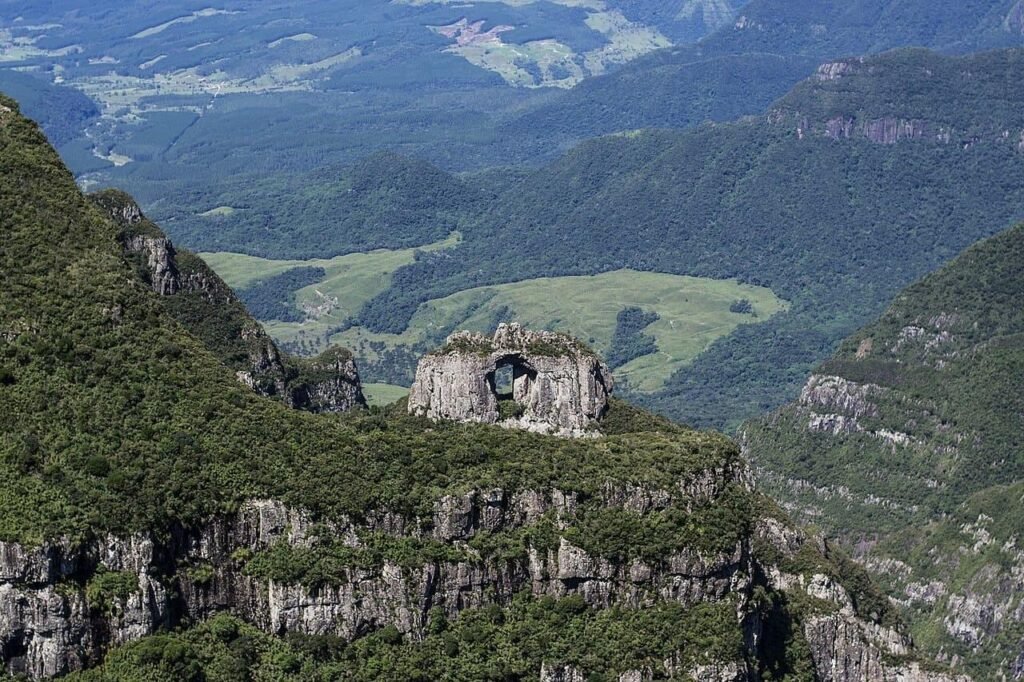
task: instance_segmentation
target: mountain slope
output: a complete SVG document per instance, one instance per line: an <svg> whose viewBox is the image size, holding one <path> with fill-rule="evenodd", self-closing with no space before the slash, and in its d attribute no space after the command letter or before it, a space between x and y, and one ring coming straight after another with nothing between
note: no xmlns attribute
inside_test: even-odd
<svg viewBox="0 0 1024 682"><path fill-rule="evenodd" d="M367 405L361 389L360 380L351 352L341 347L330 348L315 358L298 358L282 353L225 282L201 259L189 251L176 249L157 226L147 219L131 196L116 190L106 190L90 195L90 200L119 227L117 238L139 278L157 293L164 308L243 382L261 395L277 397L292 407L318 412L342 412Z"/></svg>
<svg viewBox="0 0 1024 682"><path fill-rule="evenodd" d="M974 246L947 266L903 291L881 318L845 340L836 355L815 371L798 402L745 427L745 444L760 470L766 486L800 517L810 519L860 554L860 559L883 578L914 622L920 643L959 657L981 678L1021 677L1020 656L1024 651L1024 618L1020 600L1024 559L1018 547L1024 504L1021 487L1024 474L1024 403L1020 390L1024 373L1024 225Z"/></svg>
<svg viewBox="0 0 1024 682"><path fill-rule="evenodd" d="M1022 37L1021 6L1019 0L948 0L937 2L930 0L858 0L854 2L840 2L836 0L752 0L739 11L735 22L710 36L703 45L707 50L737 52L765 51L787 54L804 54L825 57L873 53L904 46L921 46L949 52L963 52L1019 45Z"/></svg>
<svg viewBox="0 0 1024 682"><path fill-rule="evenodd" d="M319 416L288 409L239 385L229 368L161 302L166 299L125 260L119 227L82 194L37 127L19 115L13 102L0 98L0 565L0 657L7 672L45 678L101 664L108 651L126 644L86 680L190 680L259 674L298 680L433 673L533 678L550 669L560 676L672 674L727 680L806 674L951 680L919 664L898 620L857 567L794 528L771 503L751 490L738 447L720 435L689 431L620 403L613 405L599 438L568 440L486 426L420 421L403 412Z"/></svg>
<svg viewBox="0 0 1024 682"><path fill-rule="evenodd" d="M1018 145L1024 126L1024 91L1015 75L1023 55L1016 49L952 59L922 50L904 50L869 58L830 63L771 108L763 117L684 132L652 131L602 138L586 143L544 168L513 179L484 215L463 221L463 243L455 250L425 257L395 273L390 289L368 303L357 320L375 332L401 332L421 302L472 287L544 276L583 274L626 268L740 280L768 287L793 303L789 311L760 324L744 327L711 348L689 368L674 376L665 393L644 400L672 416L695 424L731 425L794 397L810 369L846 335L878 313L897 291L976 241L1024 217L1024 159Z"/></svg>

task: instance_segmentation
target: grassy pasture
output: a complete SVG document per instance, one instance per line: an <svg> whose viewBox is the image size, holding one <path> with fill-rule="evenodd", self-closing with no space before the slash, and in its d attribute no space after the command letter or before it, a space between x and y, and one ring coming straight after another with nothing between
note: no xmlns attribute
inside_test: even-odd
<svg viewBox="0 0 1024 682"><path fill-rule="evenodd" d="M691 361L713 341L732 332L738 325L763 321L788 305L767 289L732 281L623 270L588 276L543 278L470 289L423 304L403 334L375 334L357 326L337 331L365 302L386 288L394 271L413 260L413 249L389 251L384 250L325 259L276 261L236 254L210 253L201 255L233 288L244 289L255 282L300 266L319 266L326 270L325 280L297 292L297 303L311 315L304 323L263 322L273 337L284 344L304 343L304 348L317 352L329 343L350 346L361 359L378 360L381 343L385 349L407 348L420 353L454 329L488 330L498 318L515 320L533 328L567 331L584 340L604 354L610 349L618 312L629 305L656 312L661 318L644 330L655 338L659 352L638 358L616 370L616 376L640 391L657 391L671 374ZM751 301L755 315L730 313L730 305L739 298ZM458 234L423 248L430 249L449 248L458 242Z"/></svg>

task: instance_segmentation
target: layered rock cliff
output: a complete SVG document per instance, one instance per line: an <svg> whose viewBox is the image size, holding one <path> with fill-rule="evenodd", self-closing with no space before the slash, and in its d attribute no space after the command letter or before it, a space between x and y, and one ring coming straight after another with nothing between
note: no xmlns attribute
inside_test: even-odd
<svg viewBox="0 0 1024 682"><path fill-rule="evenodd" d="M1020 547L1024 516L1024 462L1019 434L1024 432L1024 404L1019 390L1024 372L1024 321L1018 299L1024 286L1024 228L1016 227L971 248L946 267L905 290L882 317L845 341L838 353L807 380L798 402L745 427L745 444L765 488L799 520L812 521L836 537L879 579L931 652L986 679L1023 679L1019 661L1024 650L1024 554Z"/></svg>
<svg viewBox="0 0 1024 682"><path fill-rule="evenodd" d="M769 111L767 118L770 124L791 127L799 137L820 136L837 140L864 139L876 144L888 145L915 140L970 149L980 143L1004 145L1024 152L1024 120L1006 105L1007 74L986 71L982 65L988 57L981 56L938 62L929 59L928 51L906 50L885 58L854 58L822 64L814 76L798 86ZM943 102L936 102L928 90L943 83ZM1022 56L1019 51L1010 51L1004 55L1014 65Z"/></svg>
<svg viewBox="0 0 1024 682"><path fill-rule="evenodd" d="M579 596L591 607L637 609L668 601L687 607L724 601L731 604L751 658L700 662L691 651L668 657L661 666L622 672L621 680L646 680L657 674L689 673L703 680L746 680L755 678L762 654L784 625L763 602L765 593L805 602L798 631L789 635L806 641L819 680L953 680L949 675L925 672L909 658L912 646L904 634L858 613L851 596L832 574L818 548L782 521L769 517L753 519L756 533L716 547L681 546L660 557L615 558L597 548L584 549L592 540L578 533L583 515L602 509L644 518L677 505L695 510L725 500L732 486L743 484L744 470L737 460L722 470L708 472L671 490L609 485L596 502L567 491L481 489L437 500L430 517L408 517L392 512L374 512L361 520L317 521L310 513L270 500L254 500L195 529L178 528L165 537L144 533L122 538L108 536L76 547L65 541L29 548L11 543L0 543L0 651L8 670L36 678L60 675L99 662L107 648L135 640L157 630L206 619L228 611L268 632L336 636L348 641L389 625L413 642L424 638L431 618L504 603L525 590L535 598ZM350 559L335 566L333 575L310 582L285 568L289 557L320 554L338 543ZM357 557L374 546L413 541L447 548L445 557L421 560L387 552L368 562ZM489 550L486 542L542 527L549 528L551 539L527 541L518 554ZM552 660L540 675L549 679L585 679L586 669ZM798 554L810 568L793 573Z"/></svg>

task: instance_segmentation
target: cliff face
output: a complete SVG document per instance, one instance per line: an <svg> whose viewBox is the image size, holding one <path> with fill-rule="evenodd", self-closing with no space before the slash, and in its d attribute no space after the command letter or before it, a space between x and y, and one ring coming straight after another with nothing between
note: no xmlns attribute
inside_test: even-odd
<svg viewBox="0 0 1024 682"><path fill-rule="evenodd" d="M814 76L798 86L768 113L769 124L791 127L800 139L809 135L839 140L862 139L885 145L914 140L971 148L980 143L1007 145L1018 151L1024 150L1024 120L1005 105L1006 93L1016 86L998 71L987 72L982 64L986 57L942 61L928 60L928 52L908 50L899 54L881 58L856 58L822 64ZM1021 52L1005 52L1008 61L1015 63L1021 58Z"/></svg>
<svg viewBox="0 0 1024 682"><path fill-rule="evenodd" d="M1017 227L971 248L951 264L904 291L881 318L847 340L836 355L809 378L797 402L744 428L745 444L765 488L799 520L812 520L842 542L878 579L932 652L987 679L1023 679L1018 661L1024 652L1024 554L1019 547L1024 520L1024 467L1019 436L1024 430L1024 409L1019 388L1024 372L1024 321L1018 301L1024 282L1024 229Z"/></svg>
<svg viewBox="0 0 1024 682"><path fill-rule="evenodd" d="M544 433L575 436L587 435L605 413L614 384L610 370L600 358L573 339L560 334L526 331L517 324L501 324L492 338L466 332L451 335L442 349L426 356L419 363L409 402L410 413L437 419L494 424ZM499 396L495 375L503 366L511 369L511 384L509 394ZM511 408L504 412L502 402Z"/></svg>
<svg viewBox="0 0 1024 682"><path fill-rule="evenodd" d="M336 413L366 406L355 361L351 352L342 348L333 348L312 359L292 359L291 361L298 373L291 381L288 402L293 407L316 413Z"/></svg>
<svg viewBox="0 0 1024 682"><path fill-rule="evenodd" d="M173 315L212 350L234 371L239 381L263 396L278 397L291 406L316 412L341 412L365 405L357 369L350 353L343 349L328 350L320 357L310 361L286 357L224 282L198 257L184 250L179 251L154 223L147 219L135 201L125 193L113 189L91 194L91 200L120 227L119 238L126 256L136 264L139 275L156 292ZM299 376L310 373L316 376L316 383L306 384Z"/></svg>
<svg viewBox="0 0 1024 682"><path fill-rule="evenodd" d="M682 547L657 560L605 558L574 544L565 536L585 502L576 494L555 489L510 491L495 489L439 498L430 517L414 518L391 512L370 513L361 521L347 519L324 526L305 512L271 500L252 500L235 514L219 517L194 530L178 529L162 540L146 533L123 538L106 537L77 548L60 542L29 549L12 543L0 543L0 650L7 669L37 678L62 674L98 662L107 647L131 641L163 628L205 619L219 612L230 611L268 632L354 637L390 625L412 641L423 639L432 612L454 618L463 610L508 603L525 589L536 597L579 595L590 606L636 609L667 601L687 606L725 601L733 604L752 658L695 664L666 659L664 671L688 672L703 680L745 680L755 678L759 651L776 625L753 596L763 590L814 601L797 636L807 640L820 680L952 680L946 675L922 672L915 664L894 662L911 650L906 636L858 616L848 593L835 579L822 573L790 573L784 565L798 553L814 548L812 542L773 518L759 519L755 535L716 551ZM267 575L258 568L268 553L314 551L329 538L355 551L377 537L441 543L462 550L465 556L415 563L391 558L344 567L330 582L314 584ZM642 515L664 507L670 499L695 506L712 502L747 476L740 467L707 473L670 491L636 486L607 486L599 506ZM474 548L474 540L522 531L549 520L562 529L548 547L528 543L521 557L493 556ZM540 673L543 679L585 679L585 670L553 664ZM621 680L653 680L653 669L623 673ZM769 547L778 555L775 564L756 556L754 545Z"/></svg>

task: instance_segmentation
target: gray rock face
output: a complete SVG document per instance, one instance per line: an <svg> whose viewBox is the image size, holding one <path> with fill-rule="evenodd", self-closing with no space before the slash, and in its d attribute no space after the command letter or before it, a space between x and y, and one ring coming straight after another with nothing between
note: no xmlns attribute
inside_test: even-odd
<svg viewBox="0 0 1024 682"><path fill-rule="evenodd" d="M924 669L917 663L895 664L887 660L887 656L907 654L907 646L905 640L893 631L860 621L840 614L810 618L804 627L804 633L810 646L818 678L824 682L971 682L968 676L941 673Z"/></svg>
<svg viewBox="0 0 1024 682"><path fill-rule="evenodd" d="M288 394L288 402L293 407L316 413L339 413L366 406L366 400L361 389L361 383L353 355L347 349L335 348L326 351L316 358L304 362L305 376L291 384Z"/></svg>
<svg viewBox="0 0 1024 682"><path fill-rule="evenodd" d="M11 670L37 678L60 675L98 662L108 646L134 640L158 630L230 612L271 633L334 634L348 639L391 624L412 642L422 639L435 607L452 620L464 609L508 603L525 589L537 597L578 595L592 607L642 608L668 600L689 607L705 602L732 601L750 647L757 647L764 626L756 609L747 608L762 575L771 589L802 592L831 607L803 624L820 680L842 682L881 680L908 682L951 682L952 678L892 661L910 651L908 639L893 630L859 619L844 588L826 575L789 575L754 558L753 538L741 538L733 547L714 553L685 548L652 563L636 559L615 562L592 554L561 536L556 546L528 547L522 559L487 558L468 552L462 560L432 560L416 567L385 561L375 566L352 565L336 583L311 586L256 577L246 572L247 561L256 553L281 543L297 548L312 548L326 536L352 547L360 547L366 534L428 539L466 549L475 536L514 531L548 518L560 529L578 512L578 494L556 489L528 490L483 489L439 498L425 518L403 516L387 510L370 511L358 522L343 517L329 523L275 500L251 500L233 514L217 517L198 529L176 529L158 539L150 534L100 538L80 548L63 541L32 548L0 543L0 660ZM720 496L731 486L747 484L745 467L739 461L733 466L712 470L664 489L631 484L607 485L593 500L606 507L645 513L675 504L684 508ZM756 678L746 661L711 660L699 664L664 661L666 671L688 679L729 682ZM756 538L789 557L810 541L798 531L768 517L755 530ZM131 593L110 596L105 607L89 603L84 588L101 570L121 572L133 580ZM581 671L553 660L539 676L552 680L580 680ZM621 682L652 679L652 670L623 672Z"/></svg>
<svg viewBox="0 0 1024 682"><path fill-rule="evenodd" d="M11 669L38 678L63 674L97 662L107 647L140 638L163 627L205 619L219 612L229 611L265 630L278 633L331 634L349 638L392 624L415 641L423 636L431 608L441 608L451 619L464 609L508 602L525 588L538 596L562 597L578 593L590 606L638 608L666 598L687 605L741 595L751 590L752 558L745 542L719 555L682 550L657 566L638 561L616 564L593 556L564 540L555 549L534 549L521 561L473 559L430 562L414 568L386 561L373 568L352 566L339 583L312 587L247 576L243 557L280 543L306 548L319 541L326 527L306 513L273 500L254 500L232 515L214 519L200 529L174 532L169 539L158 541L147 534L102 539L79 549L62 542L33 549L4 544L0 604L0 659ZM507 492L493 489L438 499L430 522L401 517L389 512L372 513L358 525L346 520L328 525L326 532L352 546L359 546L361 532L429 538L460 544L480 534L514 530L551 513L557 517L575 512L576 496L556 490ZM113 597L108 609L88 604L78 583L88 582L100 569L132 575L137 587L126 597ZM612 490L611 506L630 498Z"/></svg>
<svg viewBox="0 0 1024 682"><path fill-rule="evenodd" d="M236 370L236 379L260 395L267 396L278 396L287 395L287 373L281 353L274 342L254 319L242 328L240 335L248 348L248 361L244 369Z"/></svg>
<svg viewBox="0 0 1024 682"><path fill-rule="evenodd" d="M493 338L467 332L451 335L442 349L426 356L420 361L409 399L409 412L435 419L495 424L537 432L568 436L582 436L590 434L606 410L614 383L610 370L601 359L572 338L561 334L527 331L517 324L499 325ZM511 367L511 391L499 397L498 371Z"/></svg>
<svg viewBox="0 0 1024 682"><path fill-rule="evenodd" d="M175 260L175 250L169 239L165 237L146 236L139 234L125 237L122 242L126 253L141 256L144 260L149 276L152 289L158 294L164 296L174 295L181 290L181 282Z"/></svg>

